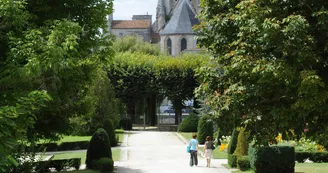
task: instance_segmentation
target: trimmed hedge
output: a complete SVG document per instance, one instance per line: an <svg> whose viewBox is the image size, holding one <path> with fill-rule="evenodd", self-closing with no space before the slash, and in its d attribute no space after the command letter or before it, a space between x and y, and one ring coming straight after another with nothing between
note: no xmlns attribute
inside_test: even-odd
<svg viewBox="0 0 328 173"><path fill-rule="evenodd" d="M66 167L74 167L77 171L80 167L81 163L81 158L73 158L71 159L64 159L58 160L40 161L35 163L35 171L38 172L50 172L49 168L55 168L58 173Z"/></svg>
<svg viewBox="0 0 328 173"><path fill-rule="evenodd" d="M76 142L64 142L59 145L56 143L52 143L38 144L33 148L29 146L21 146L23 147L25 152L29 152L36 151L40 152L45 150L46 152L55 151L59 151L76 150L87 149L89 145L90 142L88 141L78 141Z"/></svg>
<svg viewBox="0 0 328 173"><path fill-rule="evenodd" d="M249 156L241 156L243 157L239 157L237 161L237 167L242 171L248 171L246 170L250 169L250 161L248 157Z"/></svg>
<svg viewBox="0 0 328 173"><path fill-rule="evenodd" d="M132 120L128 118L122 118L119 123L120 128L124 129L125 130L132 130Z"/></svg>
<svg viewBox="0 0 328 173"><path fill-rule="evenodd" d="M100 128L94 133L90 141L90 144L87 151L86 160L86 167L93 170L94 162L100 160L100 158L106 157L112 159L111 145L110 144L109 138L107 132L103 129Z"/></svg>
<svg viewBox="0 0 328 173"><path fill-rule="evenodd" d="M208 115L203 115L200 119L198 123L198 130L197 139L199 142L199 144L204 144L206 140L206 137L209 136L213 137L213 122L210 116Z"/></svg>
<svg viewBox="0 0 328 173"><path fill-rule="evenodd" d="M199 118L196 114L190 113L192 114L190 114L185 118L183 120L179 125L178 127L178 131L183 132L197 132L197 129Z"/></svg>
<svg viewBox="0 0 328 173"><path fill-rule="evenodd" d="M115 133L115 129L111 120L105 120L103 126L103 128L107 133L109 137L110 143L112 147L117 146L118 142L116 139Z"/></svg>
<svg viewBox="0 0 328 173"><path fill-rule="evenodd" d="M283 173L294 173L295 161L295 151L293 146L267 146L263 147L260 147L256 148L250 147L249 152L250 164L255 173L278 173L276 172Z"/></svg>
<svg viewBox="0 0 328 173"><path fill-rule="evenodd" d="M235 128L232 133L232 134L228 147L227 151L228 155L228 165L233 168L237 167L237 156L233 154L236 148L237 142L238 131Z"/></svg>
<svg viewBox="0 0 328 173"><path fill-rule="evenodd" d="M105 157L104 158L100 158L100 160L96 161L94 166L95 168L100 170L101 173L112 172L114 169L114 163L112 159Z"/></svg>
<svg viewBox="0 0 328 173"><path fill-rule="evenodd" d="M302 163L306 161L308 159L316 163L320 163L325 162L323 163L328 163L328 152L295 152L295 160L300 163Z"/></svg>
<svg viewBox="0 0 328 173"><path fill-rule="evenodd" d="M235 155L242 156L248 155L248 134L246 133L244 128L240 128L238 136L237 144L236 148L234 152Z"/></svg>
<svg viewBox="0 0 328 173"><path fill-rule="evenodd" d="M228 165L232 168L236 168L237 166L237 155L232 154L228 154Z"/></svg>

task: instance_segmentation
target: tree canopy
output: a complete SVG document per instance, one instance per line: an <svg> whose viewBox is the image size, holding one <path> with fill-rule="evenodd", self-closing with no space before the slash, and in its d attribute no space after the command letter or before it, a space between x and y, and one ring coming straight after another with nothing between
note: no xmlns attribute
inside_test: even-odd
<svg viewBox="0 0 328 173"><path fill-rule="evenodd" d="M198 89L198 95L206 95L206 104L211 106L215 116L223 119L234 119L237 126L242 125L247 127L259 144L268 144L280 131L284 136L288 132L298 136L304 134L314 137L322 142L327 138L328 108L327 104L328 92L327 84L328 80L327 70L328 40L327 29L328 19L328 2L324 0L315 1L311 0L284 1L272 0L220 0L204 0L200 3L203 9L200 16L202 23L197 27L199 43L214 55L212 62L214 65L202 68L199 74L202 80L201 85Z"/></svg>
<svg viewBox="0 0 328 173"><path fill-rule="evenodd" d="M0 161L8 161L9 157L15 146L7 142L28 140L34 141L40 138L56 138L59 134L67 133L70 128L69 117L93 114L98 100L92 90L97 83L100 75L106 75L100 72L110 62L114 52L110 49L111 39L105 38L98 28L106 28L106 16L112 12L112 0L93 0L89 1L65 0L29 0L23 1L1 0L0 13L0 117L1 130L0 137L8 140L1 141L1 150ZM23 135L10 131L17 128ZM26 119L26 125L21 121ZM3 148L9 151L3 153Z"/></svg>

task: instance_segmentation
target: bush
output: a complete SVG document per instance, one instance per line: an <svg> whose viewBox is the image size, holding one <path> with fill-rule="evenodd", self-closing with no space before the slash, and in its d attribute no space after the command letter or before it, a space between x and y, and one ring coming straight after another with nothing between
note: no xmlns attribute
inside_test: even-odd
<svg viewBox="0 0 328 173"><path fill-rule="evenodd" d="M304 161L308 159L314 162L318 163L325 162L327 163L328 161L328 152L295 152L295 160L299 162L299 163L303 163Z"/></svg>
<svg viewBox="0 0 328 173"><path fill-rule="evenodd" d="M78 170L80 168L81 162L81 158L74 158L70 159L66 159L56 160L40 161L35 163L36 166L35 169L36 172L50 172L49 168L55 168L57 172L59 172L64 169L62 168L69 167L73 167Z"/></svg>
<svg viewBox="0 0 328 173"><path fill-rule="evenodd" d="M103 173L112 172L114 169L114 163L112 159L105 157L101 158L99 158L101 159L95 162L95 167L100 170L101 173Z"/></svg>
<svg viewBox="0 0 328 173"><path fill-rule="evenodd" d="M210 116L209 115L205 115L201 117L198 123L198 133L197 138L200 144L204 144L206 140L207 135L208 136L211 136L212 138L213 134L213 122Z"/></svg>
<svg viewBox="0 0 328 173"><path fill-rule="evenodd" d="M58 151L76 150L87 149L88 147L90 142L88 141L77 141L75 142L64 142L59 145ZM47 151L49 151L48 149Z"/></svg>
<svg viewBox="0 0 328 173"><path fill-rule="evenodd" d="M192 113L187 116L187 117L183 119L183 121L179 124L178 131L183 132L197 132L197 128L199 119L199 117L195 114Z"/></svg>
<svg viewBox="0 0 328 173"><path fill-rule="evenodd" d="M111 158L112 160L112 155L110 143L108 135L106 131L105 130L100 128L94 133L90 141L90 144L87 151L86 162L86 167L92 169L93 167L93 162L95 162L101 158L104 157Z"/></svg>
<svg viewBox="0 0 328 173"><path fill-rule="evenodd" d="M249 149L250 164L253 169L256 173L278 173L276 172L283 173L294 173L295 161L295 152L294 147L290 146L267 146L265 147L261 147Z"/></svg>
<svg viewBox="0 0 328 173"><path fill-rule="evenodd" d="M103 126L104 129L107 133L108 134L111 146L112 147L117 146L118 141L116 139L115 133L115 129L111 120L105 120Z"/></svg>
<svg viewBox="0 0 328 173"><path fill-rule="evenodd" d="M246 156L241 156L243 157L239 157L237 161L237 165L238 167L241 171L245 171L249 169L250 169L250 161L248 157Z"/></svg>
<svg viewBox="0 0 328 173"><path fill-rule="evenodd" d="M246 133L244 128L240 128L238 136L238 140L236 148L234 152L235 155L242 156L248 155L248 134Z"/></svg>
<svg viewBox="0 0 328 173"><path fill-rule="evenodd" d="M228 154L233 154L236 148L237 142L237 140L238 132L235 128L232 133L232 135L230 139L230 141L228 147Z"/></svg>
<svg viewBox="0 0 328 173"><path fill-rule="evenodd" d="M236 168L237 166L237 155L232 154L228 154L228 165L232 168Z"/></svg>
<svg viewBox="0 0 328 173"><path fill-rule="evenodd" d="M125 130L132 130L132 120L128 118L124 118L120 120L119 124L120 128L123 128Z"/></svg>

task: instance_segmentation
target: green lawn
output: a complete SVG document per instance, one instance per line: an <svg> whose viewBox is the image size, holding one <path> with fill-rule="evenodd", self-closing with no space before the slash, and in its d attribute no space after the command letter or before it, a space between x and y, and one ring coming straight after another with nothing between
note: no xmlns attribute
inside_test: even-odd
<svg viewBox="0 0 328 173"><path fill-rule="evenodd" d="M191 138L192 140L192 134L194 133L189 133L179 132L180 136L181 134L188 142Z"/></svg>
<svg viewBox="0 0 328 173"><path fill-rule="evenodd" d="M54 160L64 159L77 158L81 158L81 164L85 164L86 155L86 151L82 151L84 152L66 152L58 154L55 155L53 159ZM120 160L120 154L121 150L119 149L112 149L112 152L113 160L116 161Z"/></svg>
<svg viewBox="0 0 328 173"><path fill-rule="evenodd" d="M328 171L328 163L296 163L295 168L295 173L327 173ZM237 170L239 171L235 171L232 173L253 173L253 171L241 171ZM227 165L223 165L226 167L227 167Z"/></svg>

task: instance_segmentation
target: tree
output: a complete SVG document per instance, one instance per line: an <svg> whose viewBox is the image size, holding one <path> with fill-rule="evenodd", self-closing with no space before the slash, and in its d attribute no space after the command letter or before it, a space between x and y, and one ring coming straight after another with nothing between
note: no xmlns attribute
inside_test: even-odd
<svg viewBox="0 0 328 173"><path fill-rule="evenodd" d="M198 92L207 96L207 104L218 110L216 117L236 117L250 130L257 143L266 145L280 132L286 132L290 129L294 130L296 136L304 135L304 129L308 129L307 135L314 137L319 141L327 137L327 129L325 124L327 120L327 100L328 96L327 85L328 80L327 67L328 44L327 40L328 6L328 2L323 0L316 1L312 0L308 1L303 0L293 1L274 1L262 0L232 1L224 0L220 1L210 0L201 2L203 10L200 16L202 22L198 27L199 34L198 38L201 45L207 48L214 55L213 66L207 68L200 72L203 82Z"/></svg>

